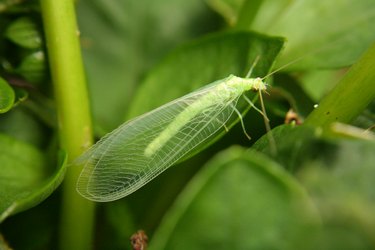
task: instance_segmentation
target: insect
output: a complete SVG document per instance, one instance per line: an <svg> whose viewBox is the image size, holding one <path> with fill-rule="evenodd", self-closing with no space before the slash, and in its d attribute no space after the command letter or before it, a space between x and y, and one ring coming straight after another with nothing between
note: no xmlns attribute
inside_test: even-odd
<svg viewBox="0 0 375 250"><path fill-rule="evenodd" d="M263 104L263 112L257 108L244 93L248 91L265 92L267 87L262 78L243 78L231 75L196 91L170 102L156 109L127 122L105 136L79 158L76 162L85 165L77 183L77 189L80 194L90 200L103 202L116 200L130 194L140 188L174 164L198 146L216 135L221 129L227 129L225 124L234 116L239 116L245 134L250 138L246 132L241 113L235 108L241 96L254 108L266 118ZM252 73L250 69L248 76Z"/></svg>

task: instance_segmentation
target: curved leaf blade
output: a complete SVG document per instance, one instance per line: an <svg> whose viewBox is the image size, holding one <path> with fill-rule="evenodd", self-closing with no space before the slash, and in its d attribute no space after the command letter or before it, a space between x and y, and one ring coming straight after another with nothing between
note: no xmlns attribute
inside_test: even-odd
<svg viewBox="0 0 375 250"><path fill-rule="evenodd" d="M0 113L4 113L11 109L11 108L13 105L15 98L15 93L12 87L10 87L8 83L2 78L0 76Z"/></svg>
<svg viewBox="0 0 375 250"><path fill-rule="evenodd" d="M1 164L0 179L0 223L11 215L27 209L38 204L48 197L59 185L63 179L66 168L66 160L67 158L65 153L59 153L58 168L54 174L48 176L48 164L42 152L30 145L4 135L0 135L0 160Z"/></svg>
<svg viewBox="0 0 375 250"><path fill-rule="evenodd" d="M255 152L248 152L241 148L231 148L216 156L192 181L178 199L164 219L160 227L156 232L150 245L150 249L261 249L287 249L299 244L299 236L306 236L307 231L311 232L319 225L319 221L303 188L279 166L265 157Z"/></svg>
<svg viewBox="0 0 375 250"><path fill-rule="evenodd" d="M22 47L30 49L37 49L42 47L42 37L35 21L28 17L21 17L9 25L6 31L5 30L5 35L8 39Z"/></svg>

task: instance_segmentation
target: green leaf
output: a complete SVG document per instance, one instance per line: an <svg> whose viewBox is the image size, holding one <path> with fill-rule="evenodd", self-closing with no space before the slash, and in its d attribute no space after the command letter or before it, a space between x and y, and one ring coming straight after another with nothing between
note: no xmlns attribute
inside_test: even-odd
<svg viewBox="0 0 375 250"><path fill-rule="evenodd" d="M230 33L220 33L204 37L193 42L180 47L173 52L166 58L146 77L133 100L132 105L128 114L128 119L144 113L153 109L172 100L182 96L205 85L233 74L244 78L258 55L260 59L253 72L253 76L265 76L268 72L281 48L283 43L283 38L264 36L257 33L247 32L232 32ZM159 98L150 98L150 96L156 96Z"/></svg>
<svg viewBox="0 0 375 250"><path fill-rule="evenodd" d="M237 0L208 0L211 6L226 18L230 23L237 19L237 27L246 28L268 34L286 37L288 41L285 50L277 64L277 68L302 57L302 60L289 66L288 70L310 70L314 68L336 68L349 65L355 62L360 55L375 39L375 33L370 31L375 20L375 6L372 0L357 1L353 0L339 0L335 1L315 0L294 1L290 0L269 1Z"/></svg>
<svg viewBox="0 0 375 250"><path fill-rule="evenodd" d="M42 44L42 40L40 32L37 25L34 20L28 17L21 17L9 25L5 32L5 36L13 42L25 48L32 49L36 49L41 48Z"/></svg>
<svg viewBox="0 0 375 250"><path fill-rule="evenodd" d="M305 57L300 62L290 65L289 69L298 70L316 68L335 68L349 65L355 62L357 59L370 45L375 39L375 33L371 32L373 24L375 21L375 6L372 0L365 0L361 1L351 0L339 0L335 1L315 0L307 0L303 1L286 1L284 6L280 6L278 15L268 16L266 6L259 11L255 20L252 26L253 29L264 32L268 34L284 36L289 40L285 50L278 63L277 67L284 65L300 57Z"/></svg>
<svg viewBox="0 0 375 250"><path fill-rule="evenodd" d="M311 195L320 212L325 226L321 232L317 235L316 240L315 249L373 249L374 246L373 237L375 230L375 217L374 213L375 205L375 195L374 188L375 170L374 166L375 158L375 141L337 139L333 141L330 139L330 146L325 149L314 161L304 163L302 170L298 175L302 183Z"/></svg>
<svg viewBox="0 0 375 250"><path fill-rule="evenodd" d="M47 68L45 56L43 51L35 51L27 56L23 58L23 59L20 65L16 68L15 72L16 72L21 75L27 80L30 82L35 83L41 82L45 78L46 74L46 68Z"/></svg>
<svg viewBox="0 0 375 250"><path fill-rule="evenodd" d="M338 199L331 200L332 203L339 200L344 201L350 198L346 195L360 196L375 206L375 199L373 185L373 181L375 177L375 170L374 166L375 156L373 153L375 149L375 140L370 140L338 138L334 140L330 139L330 150L324 152L313 162L306 165L301 174L302 181L313 191L316 196L320 196L326 198L325 195L332 195L336 193ZM327 166L326 157L329 157L329 166ZM319 204L323 206L330 204ZM327 189L322 187L329 187Z"/></svg>
<svg viewBox="0 0 375 250"><path fill-rule="evenodd" d="M322 217L323 227L312 235L311 245L305 245L303 249L370 249L374 248L373 237L375 230L375 217L373 212L375 208L373 181L375 177L374 160L375 141L373 140L374 136L367 136L368 140L363 140L363 131L357 134L361 137L347 139L338 133L335 137L325 138L320 129L316 129L305 125L297 127L288 125L276 128L272 131L278 148L278 154L273 158L278 162L296 175L312 197ZM265 153L270 154L267 136L256 142L253 148L260 150Z"/></svg>
<svg viewBox="0 0 375 250"><path fill-rule="evenodd" d="M0 223L11 215L27 209L38 204L48 197L60 184L64 175L66 167L66 153L59 153L58 168L55 173L49 174L49 165L43 153L36 148L28 144L16 140L11 137L0 135L0 160L1 164L0 179Z"/></svg>
<svg viewBox="0 0 375 250"><path fill-rule="evenodd" d="M258 153L237 147L229 149L219 154L212 160L196 176L186 188L166 215L159 228L155 233L150 244L150 249L287 249L298 249L292 247L299 244L300 237L307 237L319 227L319 219L316 215L306 194L301 186L278 165Z"/></svg>
<svg viewBox="0 0 375 250"><path fill-rule="evenodd" d="M156 1L150 0L146 1L132 0L109 1L97 0L84 0L78 2L78 15L83 47L83 53L89 81L95 125L95 129L102 134L111 130L121 123L136 88L146 72L168 52L178 44L217 28L217 17L208 8L202 0L170 0Z"/></svg>
<svg viewBox="0 0 375 250"><path fill-rule="evenodd" d="M375 141L369 136L370 140L340 138L339 136L327 138L323 137L319 130L304 125L299 127L287 126L278 127L272 131L278 148L278 154L273 158L290 171L295 173L301 183L312 197L322 217L323 227L313 235L311 246L304 245L304 249L373 249L373 243L372 237L375 230L375 218L374 214L375 204L373 181L375 177L374 160ZM269 155L268 140L264 136L253 147ZM363 133L359 134L363 137Z"/></svg>
<svg viewBox="0 0 375 250"><path fill-rule="evenodd" d="M10 87L8 83L2 78L0 76L0 113L4 113L11 109L12 105L13 106L15 98L15 93L12 87Z"/></svg>

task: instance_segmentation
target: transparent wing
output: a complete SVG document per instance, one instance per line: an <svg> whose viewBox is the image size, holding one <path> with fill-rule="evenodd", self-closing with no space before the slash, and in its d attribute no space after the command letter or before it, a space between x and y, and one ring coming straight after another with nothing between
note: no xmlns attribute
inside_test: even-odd
<svg viewBox="0 0 375 250"><path fill-rule="evenodd" d="M137 190L184 156L201 143L211 137L223 126L233 113L233 108L231 104L236 105L238 98L231 100L219 100L197 114L183 126L151 156L147 157L144 150L175 118L179 114L197 100L206 94L212 88L205 88L169 103L157 109L124 124L104 137L78 159L76 164L85 164L77 184L77 190L85 197L94 201L110 201L119 199Z"/></svg>

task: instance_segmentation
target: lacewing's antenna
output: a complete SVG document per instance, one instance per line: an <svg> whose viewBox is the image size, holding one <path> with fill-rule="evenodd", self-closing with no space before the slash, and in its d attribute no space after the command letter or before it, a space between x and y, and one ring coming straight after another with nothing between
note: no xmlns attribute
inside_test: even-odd
<svg viewBox="0 0 375 250"><path fill-rule="evenodd" d="M302 56L286 64L271 72L262 78L261 79L263 80L276 73L293 64L303 59L304 58L306 58L306 54L305 56Z"/></svg>
<svg viewBox="0 0 375 250"><path fill-rule="evenodd" d="M261 79L263 80L276 73L297 62L301 60L317 53L323 51L328 48L330 48L330 46L340 40L340 38L333 40L324 46L319 48L314 49L299 57L278 68L268 74L262 78Z"/></svg>

